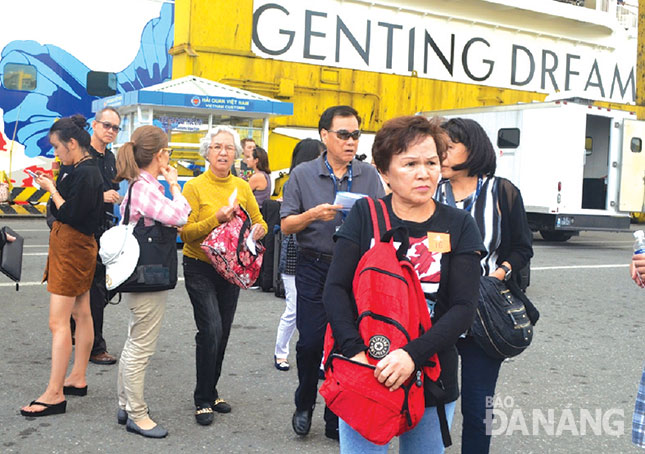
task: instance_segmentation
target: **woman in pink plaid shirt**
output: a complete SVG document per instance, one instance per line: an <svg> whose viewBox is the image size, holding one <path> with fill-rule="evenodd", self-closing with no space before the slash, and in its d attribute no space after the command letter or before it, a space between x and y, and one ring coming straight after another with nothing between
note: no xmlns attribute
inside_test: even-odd
<svg viewBox="0 0 645 454"><path fill-rule="evenodd" d="M154 126L143 126L136 129L132 135L131 140L118 149L116 181L127 180L130 184L137 183L132 187L130 207L130 222L135 223L143 216L145 226L153 225L155 220L170 227L182 227L186 222L191 209L177 182L177 171L168 165L172 150L168 145L168 139L163 130ZM143 398L145 368L154 353L165 309L168 294L166 290L142 293L129 293L127 299L130 312L128 335L120 357L118 381L118 408L117 418L118 424L125 424L128 431L152 438L164 438L168 431L152 420L148 413L148 408ZM165 197L163 185L157 179L159 175L163 176L169 185L173 200ZM121 205L121 216L123 216L128 199L127 195Z"/></svg>

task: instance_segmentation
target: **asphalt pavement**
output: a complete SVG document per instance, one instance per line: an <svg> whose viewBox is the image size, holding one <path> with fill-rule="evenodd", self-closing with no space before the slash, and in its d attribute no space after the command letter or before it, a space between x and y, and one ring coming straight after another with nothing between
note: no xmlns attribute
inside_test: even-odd
<svg viewBox="0 0 645 454"><path fill-rule="evenodd" d="M48 381L51 353L51 338L48 328L48 295L44 285L39 284L46 259L48 230L43 219L2 219L0 225L8 225L26 237L22 284L18 293L8 279L0 275L0 453L119 453L214 452L237 453L273 452L286 453L337 453L339 444L325 437L320 396L310 435L302 439L292 432L293 393L297 385L294 350L297 333L292 340L291 370L284 373L273 368L273 351L278 320L284 308L284 300L256 290L242 290L219 386L220 395L233 405L232 414L216 415L214 424L205 428L196 424L193 415L192 394L195 380L194 347L195 328L191 307L182 280L170 296L157 350L146 372L146 399L154 419L170 431L167 439L153 440L129 433L116 422L116 366L88 365L88 396L68 398L67 414L41 418L23 418L18 409L40 395ZM585 233L564 243L549 243L535 237L530 288L527 293L541 312L533 343L526 352L502 365L494 408L492 453L631 453L640 451L631 445L631 421L635 396L645 359L644 334L645 293L629 280L627 265L631 256L632 236L628 233ZM119 354L126 337L128 310L123 303L105 308L104 334L110 353ZM459 453L461 421L457 410L452 430L454 444L446 453Z"/></svg>

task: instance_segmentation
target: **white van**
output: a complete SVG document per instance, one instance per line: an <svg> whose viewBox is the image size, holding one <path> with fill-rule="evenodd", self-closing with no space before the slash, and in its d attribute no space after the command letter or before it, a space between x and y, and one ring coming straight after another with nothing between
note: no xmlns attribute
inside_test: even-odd
<svg viewBox="0 0 645 454"><path fill-rule="evenodd" d="M629 212L645 212L645 152L642 147L645 136L645 122L636 120L635 113L598 107L583 99L575 99L489 107L481 107L419 113L425 116L460 117L474 119L485 129L498 153L496 174L510 179L521 190L531 230L540 232L543 238L550 241L565 241L584 230L621 231L629 229L630 219Z"/></svg>

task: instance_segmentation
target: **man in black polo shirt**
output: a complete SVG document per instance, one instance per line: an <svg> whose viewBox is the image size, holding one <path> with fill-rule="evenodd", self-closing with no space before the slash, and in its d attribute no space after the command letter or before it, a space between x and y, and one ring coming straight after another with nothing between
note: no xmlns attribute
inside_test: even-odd
<svg viewBox="0 0 645 454"><path fill-rule="evenodd" d="M114 181L116 174L116 166L115 157L111 150L107 148L116 138L120 128L121 117L114 108L107 107L98 111L92 124L93 134L91 138L90 153L96 162L103 177L104 195L104 204L103 217L100 231L96 234L97 242L103 232L112 226L113 217L109 215L114 213L114 204L120 202L120 197L117 191L119 186ZM105 277L105 268L97 255L97 264L93 282L90 291L90 303L94 329L94 341L90 361L96 364L107 365L116 363L116 357L107 352L106 343L102 335L104 309L108 301Z"/></svg>
<svg viewBox="0 0 645 454"><path fill-rule="evenodd" d="M281 229L284 234L297 233L298 255L295 279L297 292L297 326L299 337L296 347L299 385L295 394L296 410L292 419L293 430L299 435L307 435L310 429L313 409L317 394L318 372L321 360L327 319L322 300L323 290L333 251L333 234L343 221L343 214L338 211L341 207L333 204L337 191L346 191L364 194L377 198L385 195L375 167L355 159L360 133L360 118L355 109L349 106L336 106L327 109L322 115L319 122L319 133L328 150L318 158L299 165L292 172L286 185L281 211ZM326 436L338 439L338 418L325 408Z"/></svg>

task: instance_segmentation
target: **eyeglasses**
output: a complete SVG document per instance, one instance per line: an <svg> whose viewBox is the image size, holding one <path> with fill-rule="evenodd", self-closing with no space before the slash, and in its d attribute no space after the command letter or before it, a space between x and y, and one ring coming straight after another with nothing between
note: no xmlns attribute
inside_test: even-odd
<svg viewBox="0 0 645 454"><path fill-rule="evenodd" d="M213 144L215 145L210 145L208 148L209 151L214 151L217 153L221 152L223 148L228 153L236 151L236 147L233 145Z"/></svg>
<svg viewBox="0 0 645 454"><path fill-rule="evenodd" d="M350 132L344 129L340 129L342 130L327 130L330 132L336 133L339 139L344 140L348 140L350 137L355 140L358 140L361 134L361 130L356 130L352 132Z"/></svg>
<svg viewBox="0 0 645 454"><path fill-rule="evenodd" d="M96 121L99 123L107 130L110 130L110 128L113 132L118 133L121 129L118 125L114 125L106 121Z"/></svg>
<svg viewBox="0 0 645 454"><path fill-rule="evenodd" d="M169 159L172 155L174 150L172 148L168 147L164 148L163 148L159 151L163 152L164 151L168 152Z"/></svg>

